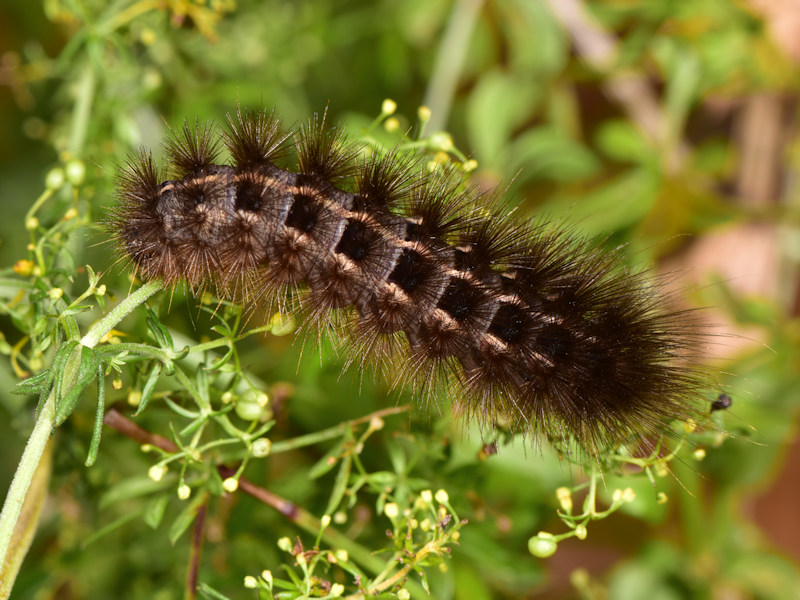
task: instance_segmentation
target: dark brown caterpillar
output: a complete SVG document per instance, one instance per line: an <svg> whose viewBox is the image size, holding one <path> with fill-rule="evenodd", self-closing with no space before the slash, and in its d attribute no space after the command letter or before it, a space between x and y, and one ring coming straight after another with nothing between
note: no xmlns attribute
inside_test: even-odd
<svg viewBox="0 0 800 600"><path fill-rule="evenodd" d="M353 317L340 326L345 337L356 343L355 356L385 357L403 381L427 393L443 375L451 387L454 409L485 424L541 433L564 440L574 437L591 454L632 438L662 433L671 419L685 419L696 413L694 400L706 379L696 364L700 334L692 312L669 312L657 284L645 274L622 270L618 255L600 252L588 242L540 224L516 223L498 203L467 189L446 167L430 174L417 160L391 153L360 158L360 150L317 117L293 133L284 133L276 117L265 112L243 114L240 109L223 137L234 164L216 164L217 142L212 127L184 127L165 144L174 171L166 181L146 150L131 159L119 178L119 203L111 218L112 233L143 279L160 278L168 286L183 281L195 289L211 285L220 295L256 302L278 302L282 308L300 287L300 302L316 325L326 326L332 314ZM297 163L289 171L283 167L292 139Z"/></svg>

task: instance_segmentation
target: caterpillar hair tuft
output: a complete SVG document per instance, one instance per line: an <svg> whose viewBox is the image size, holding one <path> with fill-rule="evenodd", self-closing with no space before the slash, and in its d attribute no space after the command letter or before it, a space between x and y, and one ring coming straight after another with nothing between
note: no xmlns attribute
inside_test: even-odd
<svg viewBox="0 0 800 600"><path fill-rule="evenodd" d="M348 345L349 362L381 363L403 384L428 397L443 381L449 388L454 410L486 427L496 425L566 441L574 438L592 455L633 438L649 438L667 431L669 421L697 415L698 396L709 382L699 363L702 327L693 311L673 311L658 282L649 273L626 271L618 253L601 251L592 243L541 222L522 223L505 207L503 199L466 188L456 168L444 166L432 171L417 157L395 150L370 154L326 123L326 112L293 131L285 131L274 113L236 110L221 138L233 161L220 164L221 139L212 125L182 125L164 145L171 170L162 172L145 149L130 158L118 177L118 202L109 219L111 233L141 279L160 279L168 286L183 282L194 290L210 288L222 297L281 308L301 307L311 328L335 328Z"/></svg>

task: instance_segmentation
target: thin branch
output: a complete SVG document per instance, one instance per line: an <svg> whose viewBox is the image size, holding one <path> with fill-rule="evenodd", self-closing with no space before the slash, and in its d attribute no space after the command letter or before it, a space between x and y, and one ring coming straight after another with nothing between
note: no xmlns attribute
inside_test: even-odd
<svg viewBox="0 0 800 600"><path fill-rule="evenodd" d="M103 420L105 424L111 427L126 436L141 444L149 444L158 448L168 453L175 453L180 450L172 441L157 434L151 433L138 425L126 417L115 408L111 407L106 413Z"/></svg>
<svg viewBox="0 0 800 600"><path fill-rule="evenodd" d="M255 484L244 477L238 477L238 490L251 496L276 510L305 531L313 535L318 535L323 528L321 522L308 511L268 490ZM148 431L133 422L112 407L106 414L104 422L124 435L142 444L151 444L166 452L179 452L178 447L168 439ZM331 547L346 550L351 557L368 571L374 574L380 573L385 565L384 561L373 555L370 551L333 528L327 526L320 537ZM406 587L414 598L424 598L428 596L419 584L408 580ZM225 465L217 465L217 470L223 480L235 476L238 472L236 468ZM383 414L392 414L407 409L407 407L396 407L379 411ZM375 415L369 415L365 418L354 420L358 422L368 421Z"/></svg>
<svg viewBox="0 0 800 600"><path fill-rule="evenodd" d="M194 523L189 565L187 570L186 589L185 599L192 600L196 598L199 571L199 565L201 556L204 537L204 527L207 510L207 503L205 502L198 507Z"/></svg>

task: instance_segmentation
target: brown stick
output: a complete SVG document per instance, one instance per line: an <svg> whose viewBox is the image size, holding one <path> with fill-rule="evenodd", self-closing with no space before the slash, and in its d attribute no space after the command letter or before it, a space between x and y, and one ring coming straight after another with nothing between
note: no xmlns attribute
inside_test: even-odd
<svg viewBox="0 0 800 600"><path fill-rule="evenodd" d="M150 444L157 447L166 452L171 453L177 452L179 448L171 441L157 434L147 431L126 417L113 407L106 412L104 419L104 423L128 437L141 444ZM271 506L292 520L296 522L299 512L298 506L250 482L245 477L239 477L239 488L244 492ZM217 467L222 479L235 475L236 469L221 465Z"/></svg>
<svg viewBox="0 0 800 600"><path fill-rule="evenodd" d="M297 505L251 482L243 477L238 477L238 489L275 509L302 529L312 534L317 534L321 529L321 522L310 513ZM180 449L171 441L159 435L151 433L134 423L115 408L111 408L104 417L104 423L137 442L151 444L166 452L176 452ZM383 568L382 561L333 528L326 528L321 537L332 546L347 550L352 557L369 571L378 574ZM236 474L236 469L223 465L218 465L217 469L221 477L225 479ZM203 504L197 515L198 520L204 520L207 505ZM195 571L192 580L187 575L187 587L196 585L197 575ZM195 535L201 535L202 525L195 522ZM199 551L196 556L197 565L192 564L191 569L199 568ZM390 409L387 414L391 414L402 409ZM193 540L193 543L199 546L199 541Z"/></svg>
<svg viewBox="0 0 800 600"><path fill-rule="evenodd" d="M112 407L105 413L103 423L141 444L150 444L157 447L166 452L171 453L178 452L179 448L171 441L157 434L152 433L144 429L126 417L116 409Z"/></svg>
<svg viewBox="0 0 800 600"><path fill-rule="evenodd" d="M245 493L274 508L293 521L297 521L300 514L300 510L298 506L291 502L274 494L266 489L256 485L243 477L240 477L238 481L238 489ZM225 479L232 476L236 473L236 469L221 464L217 469L221 477Z"/></svg>
<svg viewBox="0 0 800 600"><path fill-rule="evenodd" d="M207 504L203 503L198 508L194 524L193 531L189 563L187 571L186 586L186 596L187 600L194 600L196 596L199 571L199 566L202 550L204 535L204 526L207 509Z"/></svg>

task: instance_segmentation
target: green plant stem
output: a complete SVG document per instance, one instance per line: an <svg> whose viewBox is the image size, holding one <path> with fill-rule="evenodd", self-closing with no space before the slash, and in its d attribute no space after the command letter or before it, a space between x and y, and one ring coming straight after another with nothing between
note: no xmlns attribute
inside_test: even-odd
<svg viewBox="0 0 800 600"><path fill-rule="evenodd" d="M239 490L274 508L309 534L315 535L321 530L321 524L319 520L306 510L274 494L268 490L256 485L244 478L239 478ZM332 528L326 528L322 534L322 538L330 547L347 551L350 557L368 571L374 574L383 573L384 561L375 556L357 542ZM407 575L429 552L426 546L417 556L419 560L415 560L412 564L402 568L399 574L395 574L389 581L378 587L385 589L390 587ZM423 600L430 597L417 582L409 580L404 585L413 598ZM221 477L229 477L234 475L234 469L218 466ZM392 560L392 569L395 566Z"/></svg>
<svg viewBox="0 0 800 600"><path fill-rule="evenodd" d="M158 291L162 289L162 283L157 280L153 280L146 283L130 295L91 328L89 332L81 339L81 344L89 348L94 348L104 336L110 332L112 328L137 307Z"/></svg>
<svg viewBox="0 0 800 600"><path fill-rule="evenodd" d="M189 353L196 353L203 352L220 347L231 346L231 344L235 343L248 337L255 334L269 331L272 326L268 324L257 328L251 329L240 335L231 338L223 337L196 345L189 348Z"/></svg>
<svg viewBox="0 0 800 600"><path fill-rule="evenodd" d="M94 99L96 84L96 73L91 61L87 61L79 82L78 95L77 100L74 107L72 123L68 148L71 154L75 156L79 155L83 148L91 115L91 109Z"/></svg>
<svg viewBox="0 0 800 600"><path fill-rule="evenodd" d="M0 577L0 600L4 600L9 597L15 576L5 572L8 564L22 559L18 557L7 561L9 549L30 485L46 447L56 422L57 385L53 387L39 413L8 492L0 517ZM85 346L91 349L120 321L148 298L161 289L161 284L156 280L147 283L130 295L107 315L93 326L80 342ZM79 360L69 360L64 372L64 381L73 381L80 365ZM19 550L24 553L26 548Z"/></svg>
<svg viewBox="0 0 800 600"><path fill-rule="evenodd" d="M8 552L31 482L44 452L52 430L55 424L56 410L56 400L54 391L51 391L40 412L33 430L30 436L9 489L0 517L0 600L9 598L15 577L15 574L5 572L11 563L21 561L21 557L9 557ZM22 552L27 550L23 547Z"/></svg>
<svg viewBox="0 0 800 600"><path fill-rule="evenodd" d="M330 428L316 432L292 438L288 440L279 441L272 444L270 453L275 454L292 450L322 442L323 441L336 438L342 435L349 428L367 422L374 418L380 418L408 411L411 409L410 405L403 405L399 406L378 410L363 417L339 424Z"/></svg>
<svg viewBox="0 0 800 600"><path fill-rule="evenodd" d="M478 14L483 4L483 0L465 0L453 4L453 10L440 46L424 102L431 109L431 119L428 123L429 131L436 131L444 129L449 115L450 108L465 58L470 45L470 41Z"/></svg>
<svg viewBox="0 0 800 600"><path fill-rule="evenodd" d="M310 534L317 535L322 528L321 522L308 511L262 487L256 485L245 478L240 476L238 489L280 512L285 517ZM172 441L146 430L125 417L112 407L104 416L104 423L140 444L151 444L170 454L179 452L180 448ZM358 543L332 528L325 528L321 537L330 547L344 549L359 564L368 571L374 574L381 573L385 563ZM421 599L430 598L419 583L408 581L406 587L414 598ZM236 469L218 464L217 469L223 479L241 474ZM342 425L350 426L354 423L372 419L374 414ZM407 411L408 406L399 408ZM391 414L400 410L395 408ZM393 562L389 571L395 567Z"/></svg>

